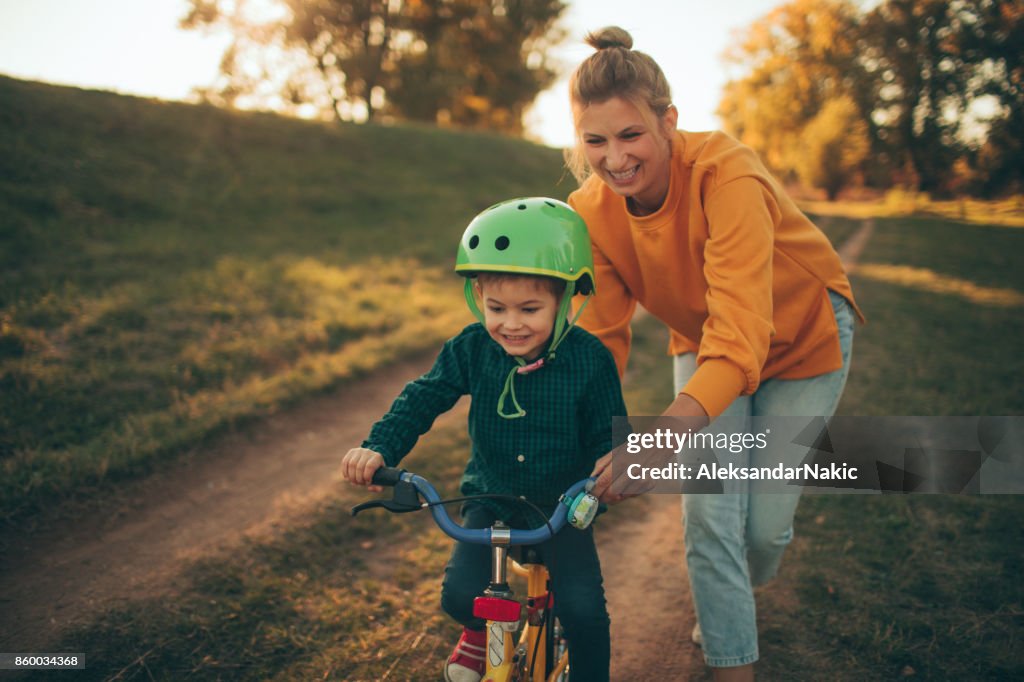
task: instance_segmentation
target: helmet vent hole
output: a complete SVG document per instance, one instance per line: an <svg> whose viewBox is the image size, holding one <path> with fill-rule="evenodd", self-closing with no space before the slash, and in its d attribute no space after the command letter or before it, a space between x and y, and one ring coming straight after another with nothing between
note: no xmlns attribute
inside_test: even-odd
<svg viewBox="0 0 1024 682"><path fill-rule="evenodd" d="M506 236L500 236L495 241L495 248L500 251L504 251L508 248L510 244L510 239Z"/></svg>
<svg viewBox="0 0 1024 682"><path fill-rule="evenodd" d="M525 204L519 204L517 208L519 209L517 210L525 210L527 209L527 205Z"/></svg>
<svg viewBox="0 0 1024 682"><path fill-rule="evenodd" d="M470 249L476 249L479 244L479 235L473 235L470 239L468 244Z"/></svg>
<svg viewBox="0 0 1024 682"><path fill-rule="evenodd" d="M557 206L553 203L550 201L545 201L544 203L553 208L557 208Z"/></svg>

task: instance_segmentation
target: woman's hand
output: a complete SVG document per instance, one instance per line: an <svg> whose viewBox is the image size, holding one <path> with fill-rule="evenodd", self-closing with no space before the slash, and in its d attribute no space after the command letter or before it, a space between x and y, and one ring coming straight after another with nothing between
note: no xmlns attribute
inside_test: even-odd
<svg viewBox="0 0 1024 682"><path fill-rule="evenodd" d="M343 479L357 485L366 486L371 492L381 492L384 487L370 484L375 471L385 465L382 455L372 450L360 447L351 449L342 459L341 470Z"/></svg>
<svg viewBox="0 0 1024 682"><path fill-rule="evenodd" d="M601 501L610 504L615 504L624 499L623 496L612 493L609 489L612 482L612 475L611 464L614 453L609 453L596 461L594 468L589 476L598 478L597 479L591 493Z"/></svg>
<svg viewBox="0 0 1024 682"><path fill-rule="evenodd" d="M615 486L615 492L611 489L613 484L625 474L625 467L619 467L617 476L613 479L612 459L619 456L621 463L627 455L623 447L619 448L598 459L590 476L598 478L592 492L599 500L610 505L616 504L627 498L642 494L655 485L648 481L643 482L627 480ZM680 393L661 415L667 417L687 419L687 430L700 430L710 423L707 413L697 400L684 393Z"/></svg>
<svg viewBox="0 0 1024 682"><path fill-rule="evenodd" d="M614 458L619 458L618 463L621 464L626 456L624 449L620 448L609 453L597 460L594 469L590 475L597 478L591 493L602 502L611 505L616 504L628 498L640 495L653 485L647 482L639 482L630 480L620 481L625 474L625 468L621 467L613 474L612 462ZM615 484L615 490L610 489Z"/></svg>

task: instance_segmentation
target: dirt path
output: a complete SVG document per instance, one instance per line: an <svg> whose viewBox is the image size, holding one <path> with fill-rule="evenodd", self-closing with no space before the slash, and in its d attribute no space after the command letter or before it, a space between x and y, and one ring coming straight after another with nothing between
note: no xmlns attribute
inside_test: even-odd
<svg viewBox="0 0 1024 682"><path fill-rule="evenodd" d="M875 226L875 222L872 217L863 221L861 227L838 249L838 253L845 269L850 274L855 268L861 253L872 236Z"/></svg>
<svg viewBox="0 0 1024 682"><path fill-rule="evenodd" d="M636 502L625 502L626 507L611 512L630 516L617 521L611 528L597 526L597 536L612 625L611 633L612 653L611 679L620 681L649 680L675 681L703 679L704 667L700 649L690 642L690 634L695 623L684 556L680 498L676 495L658 494ZM635 510L628 509L629 505L643 506Z"/></svg>
<svg viewBox="0 0 1024 682"><path fill-rule="evenodd" d="M276 415L243 433L228 435L211 448L194 453L185 463L129 486L91 511L74 518L44 521L39 529L3 529L0 539L0 651L43 651L66 627L85 619L100 608L167 590L185 561L216 551L225 551L246 536L260 534L312 508L336 487L339 456L362 440L369 425L385 411L405 383L430 368L431 357L425 356L384 369L336 394L309 401L300 409ZM465 419L465 408L457 408L442 419Z"/></svg>
<svg viewBox="0 0 1024 682"><path fill-rule="evenodd" d="M173 588L175 577L185 561L230 548L244 538L280 526L318 504L336 485L339 455L362 439L369 424L385 411L404 383L428 369L431 357L422 357L383 370L332 395L308 401L299 409L277 415L244 433L226 436L216 446L193 454L186 463L129 486L91 512L31 529L0 529L0 652L42 652L69 626L86 620L98 610ZM679 498L669 495L652 495L630 516L629 502L613 513L620 517L612 529L597 532L613 626L613 680L657 679L662 680L706 679L700 651L688 641L694 619L683 555ZM869 222L841 249L847 269L851 268L873 227ZM465 402L442 419L465 420Z"/></svg>

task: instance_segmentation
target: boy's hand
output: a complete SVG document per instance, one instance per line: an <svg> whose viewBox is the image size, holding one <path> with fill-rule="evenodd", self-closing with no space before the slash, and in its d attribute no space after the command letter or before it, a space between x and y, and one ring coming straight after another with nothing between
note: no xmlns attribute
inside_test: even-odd
<svg viewBox="0 0 1024 682"><path fill-rule="evenodd" d="M385 465L382 455L372 450L360 447L351 449L343 458L341 467L343 479L357 485L366 486L371 492L381 492L384 487L370 484L375 471Z"/></svg>

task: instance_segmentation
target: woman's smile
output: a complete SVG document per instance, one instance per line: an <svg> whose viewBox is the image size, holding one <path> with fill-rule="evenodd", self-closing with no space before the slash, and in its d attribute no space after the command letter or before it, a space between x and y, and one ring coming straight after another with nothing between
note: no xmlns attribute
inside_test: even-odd
<svg viewBox="0 0 1024 682"><path fill-rule="evenodd" d="M629 184L637 175L640 168L640 163L621 171L606 170L607 172L613 182L620 184Z"/></svg>

